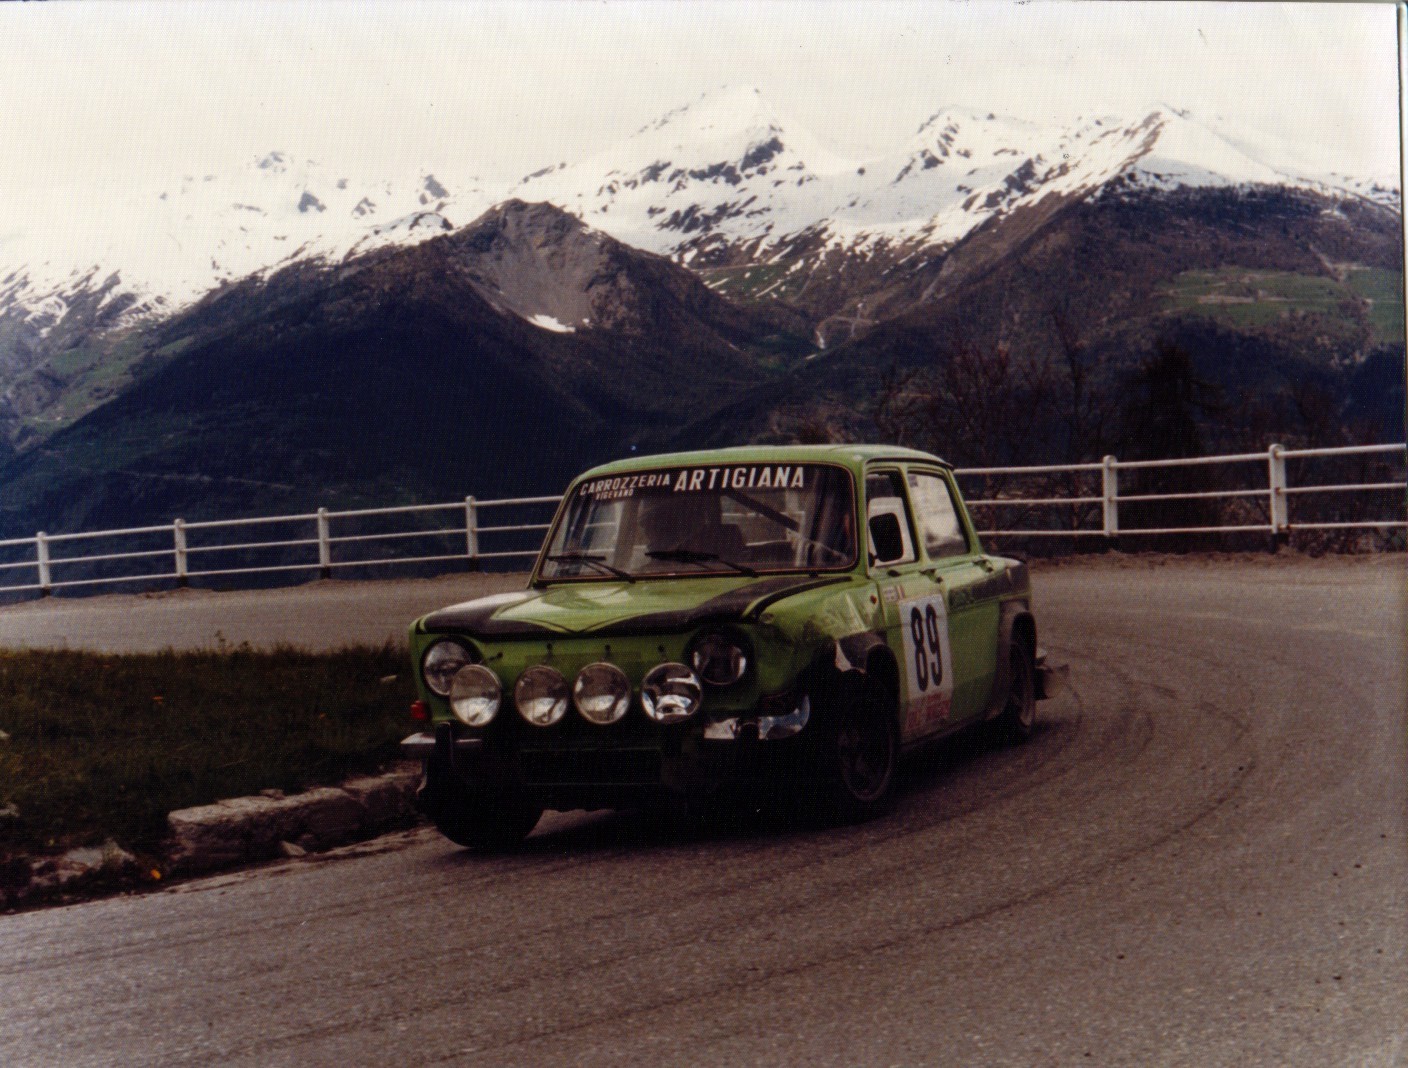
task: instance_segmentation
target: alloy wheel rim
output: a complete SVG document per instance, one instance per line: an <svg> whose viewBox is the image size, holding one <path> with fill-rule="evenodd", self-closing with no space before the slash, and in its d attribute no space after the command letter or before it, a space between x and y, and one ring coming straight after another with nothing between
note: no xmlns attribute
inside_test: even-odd
<svg viewBox="0 0 1408 1068"><path fill-rule="evenodd" d="M892 763L892 740L882 724L873 723L867 724L848 724L838 732L837 743L841 774L849 792L860 801L871 801L883 793L893 772Z"/></svg>

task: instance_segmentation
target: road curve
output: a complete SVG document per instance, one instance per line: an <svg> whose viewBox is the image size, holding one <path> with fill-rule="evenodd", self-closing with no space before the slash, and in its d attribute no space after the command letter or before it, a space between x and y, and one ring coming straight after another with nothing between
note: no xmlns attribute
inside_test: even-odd
<svg viewBox="0 0 1408 1068"><path fill-rule="evenodd" d="M997 751L960 738L913 761L897 811L867 826L828 830L779 821L661 833L624 814L552 814L516 856L480 860L420 829L340 851L134 896L0 918L0 1063L7 1065L581 1064L1392 1065L1408 1063L1408 838L1405 834L1405 571L1401 560L1315 562L1215 561L1083 564L1037 571L1042 643L1072 666L1074 693L1043 705L1039 733L1023 747Z"/></svg>

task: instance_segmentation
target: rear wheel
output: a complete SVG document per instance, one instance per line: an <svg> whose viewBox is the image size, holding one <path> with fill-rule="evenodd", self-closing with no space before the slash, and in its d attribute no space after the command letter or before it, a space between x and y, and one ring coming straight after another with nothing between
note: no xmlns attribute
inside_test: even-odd
<svg viewBox="0 0 1408 1068"><path fill-rule="evenodd" d="M1026 641L1017 635L1012 636L1009 651L1009 691L1004 707L994 723L997 737L1003 744L1017 744L1032 736L1036 717L1035 668L1033 654Z"/></svg>

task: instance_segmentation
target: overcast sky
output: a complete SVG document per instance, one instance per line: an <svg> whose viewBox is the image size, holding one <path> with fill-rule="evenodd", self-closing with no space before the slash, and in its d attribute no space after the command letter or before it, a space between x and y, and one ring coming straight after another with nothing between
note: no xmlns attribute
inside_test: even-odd
<svg viewBox="0 0 1408 1068"><path fill-rule="evenodd" d="M779 112L845 153L863 155L895 148L941 105L960 104L1036 119L1128 113L1158 101L1333 152L1347 174L1396 177L1399 137L1396 16L1389 4L998 2L950 3L754 2L499 2L173 3L0 3L0 192L11 210L36 187L220 171L273 149L371 173L397 173L413 166L499 181L607 147L665 112L718 85L756 85Z"/></svg>

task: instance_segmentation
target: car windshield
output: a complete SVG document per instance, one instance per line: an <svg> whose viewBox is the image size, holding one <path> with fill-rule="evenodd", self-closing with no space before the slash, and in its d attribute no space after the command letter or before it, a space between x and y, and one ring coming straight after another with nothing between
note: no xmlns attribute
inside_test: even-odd
<svg viewBox="0 0 1408 1068"><path fill-rule="evenodd" d="M754 574L784 571L832 571L849 569L857 559L852 478L845 469L825 464L757 463L662 468L588 480L579 485L550 536L539 578L620 579L653 576L716 573Z"/></svg>

